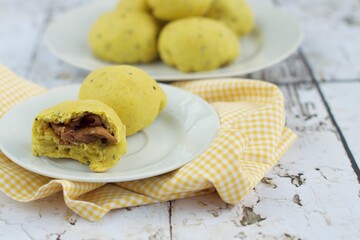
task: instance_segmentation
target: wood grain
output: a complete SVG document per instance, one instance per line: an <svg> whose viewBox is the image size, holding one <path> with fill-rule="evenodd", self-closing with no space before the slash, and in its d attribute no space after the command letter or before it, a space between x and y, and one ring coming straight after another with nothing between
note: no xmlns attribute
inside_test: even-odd
<svg viewBox="0 0 360 240"><path fill-rule="evenodd" d="M322 84L321 88L330 107L335 119L342 131L351 150L355 160L360 167L360 105L359 107L360 99L360 82L352 82L350 83L336 83Z"/></svg>
<svg viewBox="0 0 360 240"><path fill-rule="evenodd" d="M33 60L30 67L28 78L37 83L48 88L62 86L72 84L81 83L86 76L89 72L79 69L64 62L55 57L49 50L45 45L43 38L44 33L43 31L39 45ZM86 0L78 0L74 1L54 1L53 10L48 19L46 26L47 26L58 16L70 9L86 3Z"/></svg>
<svg viewBox="0 0 360 240"><path fill-rule="evenodd" d="M303 82L307 82L311 81L311 77L309 72L305 65L301 56L298 51L289 57L286 61L281 62L271 67L265 69L261 71L256 72L246 75L247 78L263 80L271 82L277 84L283 84Z"/></svg>
<svg viewBox="0 0 360 240"><path fill-rule="evenodd" d="M314 71L316 79L321 81L332 80L336 80L359 79L360 77L360 41L360 2L357 0L347 0L343 1L331 0L318 0L314 1L300 0L293 1L283 0L275 0L277 4L296 19L302 27L304 31L305 37L302 47Z"/></svg>
<svg viewBox="0 0 360 240"><path fill-rule="evenodd" d="M16 202L0 193L0 239L85 239L102 239L106 240L117 239L170 239L168 215L168 203L162 203L139 207L127 208L111 211L106 217L99 221L94 223L86 221L75 214L65 206L62 194L57 194L44 199L28 203L22 203Z"/></svg>
<svg viewBox="0 0 360 240"><path fill-rule="evenodd" d="M31 1L11 0L12 1L4 0L0 0L1 11L0 16L0 63L3 64L22 76L26 77L32 62L38 46L40 42L40 38L48 21L48 18L51 13L52 5L52 1L44 0Z"/></svg>

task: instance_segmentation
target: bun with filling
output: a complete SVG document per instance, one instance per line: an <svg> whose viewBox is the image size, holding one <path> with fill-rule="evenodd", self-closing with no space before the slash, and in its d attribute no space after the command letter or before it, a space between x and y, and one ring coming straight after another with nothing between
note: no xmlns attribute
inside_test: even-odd
<svg viewBox="0 0 360 240"><path fill-rule="evenodd" d="M91 170L97 172L103 172L114 166L119 160L121 155L125 154L127 148L125 128L120 119L113 109L101 102L94 100L76 100L72 101L66 101L50 108L44 110L38 114L33 123L32 134L32 153L37 156L45 156L55 158L69 158L77 160L84 164L88 164Z"/></svg>

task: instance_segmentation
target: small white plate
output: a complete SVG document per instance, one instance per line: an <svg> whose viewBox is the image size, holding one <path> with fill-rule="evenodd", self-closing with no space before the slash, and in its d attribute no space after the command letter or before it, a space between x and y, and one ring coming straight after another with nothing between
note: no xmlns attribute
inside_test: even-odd
<svg viewBox="0 0 360 240"><path fill-rule="evenodd" d="M250 3L256 18L256 26L253 32L241 39L241 55L235 62L228 66L212 71L196 73L183 73L159 61L152 63L135 65L149 73L154 79L162 81L169 81L208 78L238 76L260 70L277 63L283 60L296 50L299 46L302 40L302 32L299 26L292 17L280 10L270 5L266 5L260 0L253 0L248 2ZM47 46L55 56L72 65L91 71L97 68L109 65L111 64L97 59L93 56L87 41L88 32L92 24L99 15L114 8L118 0L99 0L89 4L73 9L56 18L49 26L46 31L45 42Z"/></svg>
<svg viewBox="0 0 360 240"><path fill-rule="evenodd" d="M32 156L31 151L31 131L33 119L42 110L66 100L76 99L80 85L73 85L51 90L43 94L30 99L14 107L0 121L0 149L6 156L19 165L33 172L55 178L89 182L119 182L140 179L165 173L178 168L187 163L199 154L206 150L216 136L219 125L219 120L216 111L205 101L192 93L170 86L161 84L168 97L168 103L165 109L149 127L127 139L128 143L128 151L114 167L103 173L94 173L85 165L70 159L60 159Z"/></svg>

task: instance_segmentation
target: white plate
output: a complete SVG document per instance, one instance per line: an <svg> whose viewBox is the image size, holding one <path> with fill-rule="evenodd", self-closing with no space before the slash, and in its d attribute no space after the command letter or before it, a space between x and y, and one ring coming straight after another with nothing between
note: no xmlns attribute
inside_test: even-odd
<svg viewBox="0 0 360 240"><path fill-rule="evenodd" d="M31 171L54 178L91 182L116 182L140 179L165 173L178 168L187 163L207 148L216 136L219 125L219 120L216 111L204 100L186 91L171 86L161 85L168 96L168 103L165 109L149 127L127 139L128 143L128 151L113 168L103 173L94 173L85 165L70 159L58 159L43 157L36 157L31 154L31 131L33 119L42 110L65 100L76 99L79 88L79 84L51 90L43 94L30 99L18 105L9 111L0 121L0 150L15 163Z"/></svg>
<svg viewBox="0 0 360 240"><path fill-rule="evenodd" d="M252 33L241 39L241 55L234 63L228 66L212 71L196 73L183 73L173 68L166 65L160 61L154 63L134 65L141 68L153 76L156 80L167 81L208 78L237 76L260 70L277 63L286 58L298 48L302 40L302 32L298 24L290 16L278 9L270 5L267 5L258 0L249 1L256 17L256 25L255 29ZM68 63L83 69L89 70L93 70L100 67L110 65L110 63L104 62L97 59L93 56L87 42L87 38L90 27L97 17L106 11L113 9L118 0L99 0L72 10L60 16L50 24L46 31L45 40L46 44L53 54Z"/></svg>

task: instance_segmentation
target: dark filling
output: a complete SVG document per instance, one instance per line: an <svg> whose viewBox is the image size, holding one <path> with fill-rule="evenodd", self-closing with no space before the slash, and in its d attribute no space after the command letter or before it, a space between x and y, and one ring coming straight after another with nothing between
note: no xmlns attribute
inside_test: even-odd
<svg viewBox="0 0 360 240"><path fill-rule="evenodd" d="M104 142L105 141L112 143L117 143L117 139L106 129L103 122L100 117L94 114L88 114L82 117L72 119L68 124L62 124L64 123L56 124L52 123L50 124L56 135L60 137L60 145L69 145L73 144L74 145L82 143L91 143L95 142L100 139Z"/></svg>

